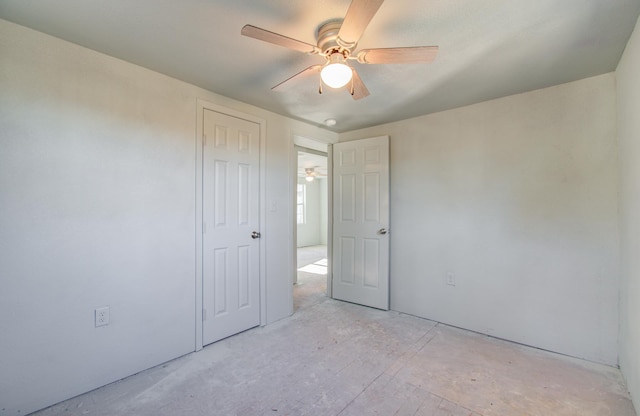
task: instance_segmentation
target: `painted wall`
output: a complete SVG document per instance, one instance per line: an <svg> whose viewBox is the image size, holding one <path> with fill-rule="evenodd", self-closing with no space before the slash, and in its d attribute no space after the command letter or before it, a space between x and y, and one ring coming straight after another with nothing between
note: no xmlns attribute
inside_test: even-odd
<svg viewBox="0 0 640 416"><path fill-rule="evenodd" d="M605 75L466 107L339 135L342 141L390 134L391 170L391 303L392 309L541 348L612 365L617 365L619 254L615 75ZM447 286L445 276L453 272L457 285Z"/></svg>
<svg viewBox="0 0 640 416"><path fill-rule="evenodd" d="M328 190L328 179L323 179L319 180L320 188L320 242L319 244L323 245L327 245L328 231L328 209L329 205Z"/></svg>
<svg viewBox="0 0 640 416"><path fill-rule="evenodd" d="M620 203L621 220L620 224L621 236L621 285L620 308L620 366L637 409L640 405L640 228L640 80L637 75L640 71L640 23L637 23L616 72L617 80L618 133L620 156L620 178L621 182Z"/></svg>
<svg viewBox="0 0 640 416"><path fill-rule="evenodd" d="M322 195L321 195L323 179L316 179L312 182L308 182L303 178L298 178L298 184L306 184L306 224L297 224L297 246L302 247L313 246L322 244L322 216L323 212L322 207ZM326 219L325 222L325 229L324 233L326 237Z"/></svg>
<svg viewBox="0 0 640 416"><path fill-rule="evenodd" d="M199 98L267 120L266 191L269 209L262 230L267 246L267 322L273 322L292 313L291 284L293 274L290 163L293 133L331 142L337 138L332 133L222 97L168 77L25 28L0 19L0 415L26 414L195 350L195 170L196 103ZM111 307L111 325L94 328L94 308L107 305Z"/></svg>

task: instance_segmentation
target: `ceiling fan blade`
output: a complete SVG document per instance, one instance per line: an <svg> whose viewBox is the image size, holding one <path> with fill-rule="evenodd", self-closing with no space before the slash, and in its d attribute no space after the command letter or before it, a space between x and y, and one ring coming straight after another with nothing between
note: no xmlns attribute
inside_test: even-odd
<svg viewBox="0 0 640 416"><path fill-rule="evenodd" d="M283 91L285 84L287 84L294 79L303 78L309 75L314 74L319 74L319 73L323 65L313 65L303 70L282 82L272 88L272 90L277 91Z"/></svg>
<svg viewBox="0 0 640 416"><path fill-rule="evenodd" d="M362 80L355 69L353 69L352 88L352 96L354 100L358 100L367 97L369 94L369 92Z"/></svg>
<svg viewBox="0 0 640 416"><path fill-rule="evenodd" d="M317 46L313 45L294 39L263 29L250 25L245 25L241 31L242 35L284 47L294 50L310 54L315 54L319 52Z"/></svg>
<svg viewBox="0 0 640 416"><path fill-rule="evenodd" d="M341 46L349 48L355 46L371 20L382 4L384 0L352 0L338 34L338 42Z"/></svg>
<svg viewBox="0 0 640 416"><path fill-rule="evenodd" d="M421 63L429 63L434 60L438 52L438 46L422 46L418 47L405 47L393 48L365 49L357 53L357 58L358 62L366 64L386 64Z"/></svg>

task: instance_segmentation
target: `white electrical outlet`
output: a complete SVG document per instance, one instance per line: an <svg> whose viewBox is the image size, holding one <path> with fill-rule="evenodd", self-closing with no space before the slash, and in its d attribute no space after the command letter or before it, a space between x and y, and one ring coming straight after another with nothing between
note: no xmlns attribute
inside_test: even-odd
<svg viewBox="0 0 640 416"><path fill-rule="evenodd" d="M446 279L446 284L451 286L455 286L456 285L455 276L452 272L447 272Z"/></svg>
<svg viewBox="0 0 640 416"><path fill-rule="evenodd" d="M109 324L110 318L110 311L109 306L99 308L95 309L95 327L104 326Z"/></svg>

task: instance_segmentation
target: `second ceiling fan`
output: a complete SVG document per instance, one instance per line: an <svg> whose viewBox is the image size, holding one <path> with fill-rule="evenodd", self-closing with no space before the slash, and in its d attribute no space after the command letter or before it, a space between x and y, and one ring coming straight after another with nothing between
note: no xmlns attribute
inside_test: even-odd
<svg viewBox="0 0 640 416"><path fill-rule="evenodd" d="M384 0L352 0L344 20L331 21L320 26L317 32L317 46L287 37L283 35L250 25L245 25L242 29L241 34L246 36L308 54L319 55L325 58L325 63L310 66L272 88L275 91L291 80L314 74L320 73L321 80L319 92L322 93L322 82L333 88L341 88L347 86L349 91L355 100L368 96L369 92L355 69L346 63L350 60L355 60L362 64L384 64L429 63L433 61L438 51L438 46L427 46L365 49L355 52L357 43L371 20L382 4Z"/></svg>

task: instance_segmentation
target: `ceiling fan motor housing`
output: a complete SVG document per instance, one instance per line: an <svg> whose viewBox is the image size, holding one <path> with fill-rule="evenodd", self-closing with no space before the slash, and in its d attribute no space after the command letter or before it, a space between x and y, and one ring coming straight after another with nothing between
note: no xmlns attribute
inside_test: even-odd
<svg viewBox="0 0 640 416"><path fill-rule="evenodd" d="M342 25L342 20L333 20L322 25L318 28L317 35L317 46L326 56L330 56L335 53L339 52L347 59L356 45L356 43L346 45L338 39L338 34Z"/></svg>

